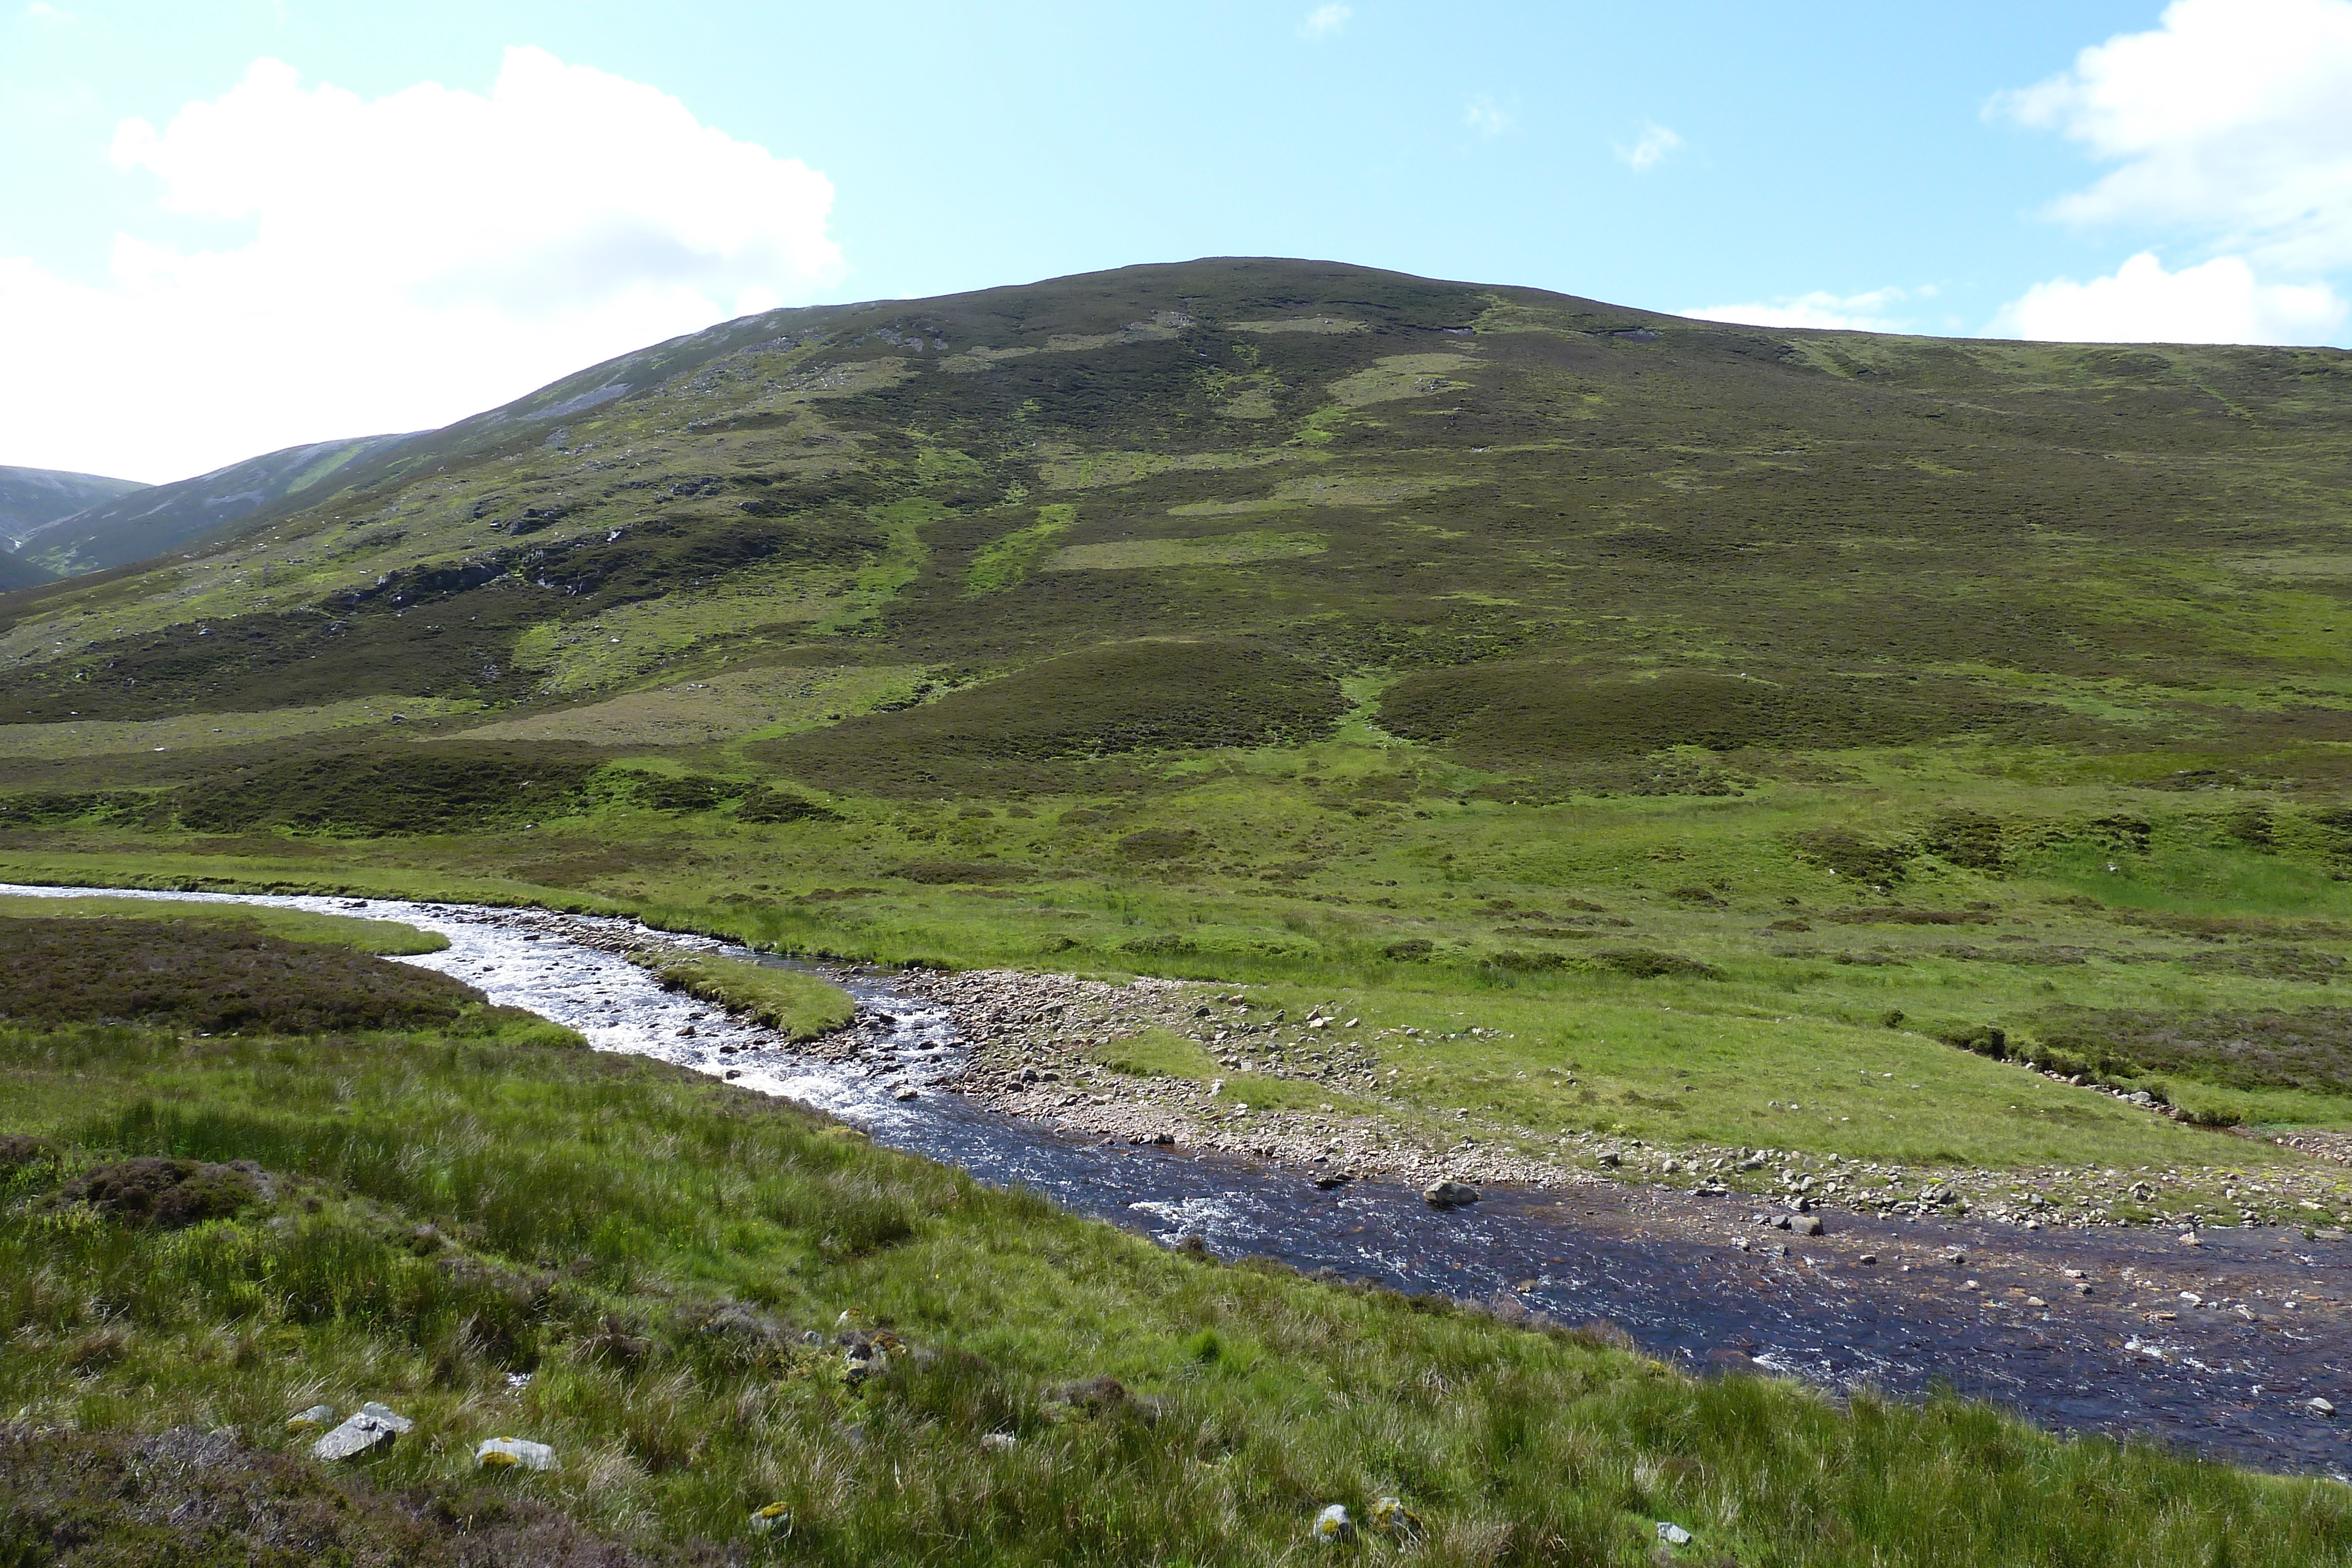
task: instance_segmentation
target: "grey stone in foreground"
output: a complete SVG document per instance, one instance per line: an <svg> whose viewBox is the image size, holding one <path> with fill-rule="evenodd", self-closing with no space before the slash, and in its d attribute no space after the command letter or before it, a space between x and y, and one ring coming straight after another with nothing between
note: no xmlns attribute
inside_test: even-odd
<svg viewBox="0 0 2352 1568"><path fill-rule="evenodd" d="M524 1469L539 1471L551 1471L561 1468L552 1447L534 1441L507 1437L493 1437L483 1441L476 1450L477 1466L487 1469Z"/></svg>
<svg viewBox="0 0 2352 1568"><path fill-rule="evenodd" d="M413 1429L414 1422L376 1402L369 1402L352 1416L317 1440L312 1451L317 1459L333 1461L357 1457L390 1443L399 1435Z"/></svg>

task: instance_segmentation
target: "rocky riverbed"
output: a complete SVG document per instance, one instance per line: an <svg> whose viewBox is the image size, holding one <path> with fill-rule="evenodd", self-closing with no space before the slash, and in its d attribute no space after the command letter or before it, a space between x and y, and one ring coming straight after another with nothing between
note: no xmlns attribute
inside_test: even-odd
<svg viewBox="0 0 2352 1568"><path fill-rule="evenodd" d="M1669 1147L1587 1131L1544 1137L1522 1128L1398 1100L1377 1041L1383 1035L1335 1006L1292 1018L1231 988L1145 977L1120 986L1069 975L993 970L945 974L915 970L893 983L954 1012L966 1047L961 1071L941 1083L993 1109L1074 1132L1127 1141L1213 1149L1293 1165L1332 1183L1369 1176L1414 1183L1511 1184L1564 1191L1611 1178L1663 1182L1705 1197L1744 1195L1797 1213L1832 1209L1894 1217L1967 1216L2035 1230L2138 1223L2179 1229L2220 1211L2239 1225L2290 1225L2334 1239L2352 1222L2352 1184L2334 1166L2352 1163L2352 1139L2324 1134L2277 1138L2326 1164L2242 1176L2228 1166L2227 1134L2216 1133L2215 1164L2200 1168L2137 1172L2079 1166L2029 1173L1904 1166L1780 1150L1690 1145ZM1117 1042L1154 1030L1191 1043L1231 1077L1138 1076L1111 1069ZM871 1048L877 1019L822 1048L848 1060ZM1251 1083L1277 1085L1280 1105L1250 1103Z"/></svg>

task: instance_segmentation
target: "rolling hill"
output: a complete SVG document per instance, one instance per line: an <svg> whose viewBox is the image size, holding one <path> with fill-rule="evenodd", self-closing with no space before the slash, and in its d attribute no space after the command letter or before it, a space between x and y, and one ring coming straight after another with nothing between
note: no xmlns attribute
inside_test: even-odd
<svg viewBox="0 0 2352 1568"><path fill-rule="evenodd" d="M0 594L45 583L55 575L49 569L15 554L18 543L37 528L89 507L111 500L146 487L136 482L54 470L0 466Z"/></svg>
<svg viewBox="0 0 2352 1568"><path fill-rule="evenodd" d="M1521 1019L1524 1046L1391 1060L1398 1104L1490 1103L1515 1129L1590 1127L1722 1149L1770 1145L1996 1166L2061 1158L2058 1123L2020 1119L2005 1067L1908 1120L1853 1098L1886 1051L1950 1055L1946 1039L2166 1092L2208 1120L2352 1127L2352 1033L2326 1004L2352 948L2352 355L2334 350L2080 346L1770 329L1685 320L1532 289L1441 282L1327 263L1219 258L940 298L771 312L610 361L501 409L363 453L193 549L0 598L0 863L13 874L381 888L616 907L779 946L882 958L1283 978L1328 993L1394 987ZM2273 1011L2300 1045L2224 1067L2210 1043Z"/></svg>
<svg viewBox="0 0 2352 1568"><path fill-rule="evenodd" d="M147 560L255 516L272 504L301 496L362 461L399 444L404 436L378 436L298 446L247 460L192 478L152 486L131 486L112 480L97 483L122 487L96 495L72 512L56 514L19 532L21 556L63 577Z"/></svg>
<svg viewBox="0 0 2352 1568"><path fill-rule="evenodd" d="M30 563L23 561L10 552L0 550L0 594L39 586L53 580L52 574Z"/></svg>
<svg viewBox="0 0 2352 1568"><path fill-rule="evenodd" d="M0 538L12 546L36 528L85 508L146 488L139 482L61 471L0 465Z"/></svg>

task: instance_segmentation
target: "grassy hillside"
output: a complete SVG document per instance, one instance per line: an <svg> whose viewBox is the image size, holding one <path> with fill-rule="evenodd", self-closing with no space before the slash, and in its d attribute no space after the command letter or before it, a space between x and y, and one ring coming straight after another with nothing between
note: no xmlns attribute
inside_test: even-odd
<svg viewBox="0 0 2352 1568"><path fill-rule="evenodd" d="M2352 949L2350 356L2337 350L2040 345L1782 331L1685 321L1531 290L1442 283L1322 263L1231 260L1143 267L948 298L770 313L596 367L518 403L372 455L192 556L0 599L0 873L59 880L164 879L482 896L623 909L801 951L1251 980L1423 1030L1367 1043L1401 1119L1477 1108L1501 1131L2035 1164L2119 1114L2097 1082L2170 1099L2201 1124L2260 1129L2260 1144L2137 1115L2104 1158L2147 1166L2290 1159L2267 1135L2352 1126L2352 1017L2338 994ZM1941 1090L1897 1103L1862 1074ZM1440 1050L1428 1030L1497 1026Z"/></svg>
<svg viewBox="0 0 2352 1568"><path fill-rule="evenodd" d="M242 1033L194 1032L173 1017L116 1022L0 976L0 1561L37 1566L137 1562L1268 1563L1312 1552L1316 1514L1335 1502L1369 1525L1384 1496L1410 1510L1397 1536L1370 1531L1340 1556L1450 1563L2317 1563L2352 1560L2352 1517L2334 1483L2273 1479L2096 1440L2060 1442L1956 1401L1839 1407L1794 1385L1738 1376L1694 1382L1589 1333L1173 1251L867 1144L823 1118L653 1062L589 1053L563 1030L474 1004L453 981L330 945L254 991L257 1017ZM201 989L223 960L218 920L173 908L146 920L27 918L92 950L120 946ZM373 1399L416 1424L385 1450L330 1469L291 1416L323 1403L336 1420ZM479 1469L477 1445L500 1436L551 1444L555 1471ZM1696 1538L1662 1549L1660 1520ZM332 1012L333 1029L286 1028Z"/></svg>

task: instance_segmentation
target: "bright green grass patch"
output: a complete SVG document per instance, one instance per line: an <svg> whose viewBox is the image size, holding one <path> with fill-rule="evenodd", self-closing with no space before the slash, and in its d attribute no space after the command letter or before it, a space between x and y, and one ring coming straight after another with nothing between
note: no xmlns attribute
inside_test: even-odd
<svg viewBox="0 0 2352 1568"><path fill-rule="evenodd" d="M1055 540L1074 526L1076 516L1076 505L1058 503L1040 506L1036 521L988 544L976 554L966 572L964 591L967 595L982 595L1010 589L1024 580Z"/></svg>
<svg viewBox="0 0 2352 1568"><path fill-rule="evenodd" d="M451 945L445 936L394 921L335 915L256 905L89 896L0 895L0 918L127 917L146 921L191 922L247 928L287 940L332 944L382 956L412 956L444 951Z"/></svg>
<svg viewBox="0 0 2352 1568"><path fill-rule="evenodd" d="M813 1039L844 1027L856 1016L856 1003L847 992L814 976L715 955L679 957L666 956L646 960L663 985L751 1018L795 1041Z"/></svg>
<svg viewBox="0 0 2352 1568"><path fill-rule="evenodd" d="M1150 1029L1135 1034L1107 1041L1092 1049L1087 1054L1113 1071L1130 1076L1178 1078L1205 1082L1219 1072L1218 1061L1199 1044L1165 1030Z"/></svg>

